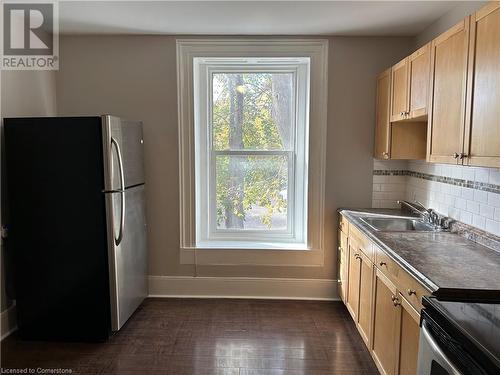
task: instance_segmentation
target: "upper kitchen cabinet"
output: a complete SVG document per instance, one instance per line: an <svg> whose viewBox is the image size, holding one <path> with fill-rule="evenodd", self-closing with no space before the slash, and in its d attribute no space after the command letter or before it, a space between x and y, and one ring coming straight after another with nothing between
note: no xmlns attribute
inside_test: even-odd
<svg viewBox="0 0 500 375"><path fill-rule="evenodd" d="M470 42L468 76L467 103L467 110L465 134L465 157L464 164L479 166L500 167L500 71L499 67L500 61L500 2L491 2L471 16L470 29Z"/></svg>
<svg viewBox="0 0 500 375"><path fill-rule="evenodd" d="M409 87L408 85L408 118L414 121L423 120L427 120L427 110L429 95L430 59L430 43L429 43L419 49L409 56L408 61Z"/></svg>
<svg viewBox="0 0 500 375"><path fill-rule="evenodd" d="M401 61L392 67L391 72L391 101L391 114L390 118L391 122L403 120L407 118L408 108L408 58L406 58Z"/></svg>
<svg viewBox="0 0 500 375"><path fill-rule="evenodd" d="M390 159L390 143L391 139L390 118L390 98L391 76L391 69L388 69L377 76L376 108L376 117L375 142L374 157L378 159Z"/></svg>
<svg viewBox="0 0 500 375"><path fill-rule="evenodd" d="M419 121L425 121L427 117L428 91L430 68L430 44L427 44L416 51L408 57L392 67L391 104L391 122L395 122L404 120Z"/></svg>
<svg viewBox="0 0 500 375"><path fill-rule="evenodd" d="M423 122L405 122L391 123L390 115L391 105L391 86L393 69L388 69L377 76L376 115L374 157L377 159L425 159L426 151L427 124Z"/></svg>
<svg viewBox="0 0 500 375"><path fill-rule="evenodd" d="M463 147L466 104L466 92L468 57L469 35L469 25L470 17L468 17L432 41L431 46L431 94L428 126L427 157L428 161L442 163L458 163L464 158Z"/></svg>

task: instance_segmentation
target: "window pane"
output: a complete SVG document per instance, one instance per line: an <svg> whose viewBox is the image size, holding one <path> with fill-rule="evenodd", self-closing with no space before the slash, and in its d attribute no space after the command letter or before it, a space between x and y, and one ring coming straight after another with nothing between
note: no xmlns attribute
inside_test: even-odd
<svg viewBox="0 0 500 375"><path fill-rule="evenodd" d="M293 94L294 73L267 73L256 72L252 73L214 73L212 77L212 124L213 148L217 150L239 150L243 149L264 150L291 150L293 146L293 139L294 119L293 112L295 96Z"/></svg>
<svg viewBox="0 0 500 375"><path fill-rule="evenodd" d="M287 226L288 166L287 155L251 156L217 155L216 160L216 229L261 230L286 230Z"/></svg>

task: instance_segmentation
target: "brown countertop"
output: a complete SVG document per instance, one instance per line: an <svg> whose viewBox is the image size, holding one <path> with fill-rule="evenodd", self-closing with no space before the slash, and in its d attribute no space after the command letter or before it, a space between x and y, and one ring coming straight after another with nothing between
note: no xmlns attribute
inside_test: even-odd
<svg viewBox="0 0 500 375"><path fill-rule="evenodd" d="M500 299L500 253L494 250L471 241L455 233L445 232L387 232L375 230L359 219L366 214L378 214L399 216L408 215L400 210L389 210L367 209L365 210L340 210L341 214L366 235L396 262L420 282L435 295L440 297L457 298Z"/></svg>

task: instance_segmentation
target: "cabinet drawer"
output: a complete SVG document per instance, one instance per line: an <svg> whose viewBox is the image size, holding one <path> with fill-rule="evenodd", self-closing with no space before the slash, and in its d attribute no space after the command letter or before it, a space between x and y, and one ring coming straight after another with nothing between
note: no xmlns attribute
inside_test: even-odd
<svg viewBox="0 0 500 375"><path fill-rule="evenodd" d="M375 263L377 268L387 277L394 283L397 283L399 271L401 270L400 266L394 261L384 252L377 246L374 245L375 259Z"/></svg>
<svg viewBox="0 0 500 375"><path fill-rule="evenodd" d="M349 229L349 239L353 239L357 244L360 250L373 262L374 258L373 253L373 245L370 239L367 237L356 228L352 224Z"/></svg>
<svg viewBox="0 0 500 375"><path fill-rule="evenodd" d="M339 215L339 228L345 235L349 235L349 223L347 219L342 215Z"/></svg>
<svg viewBox="0 0 500 375"><path fill-rule="evenodd" d="M420 283L403 269L383 251L379 247L374 245L376 267L390 280L395 284L397 288L409 303L419 312L422 307L422 296L432 294L424 288Z"/></svg>
<svg viewBox="0 0 500 375"><path fill-rule="evenodd" d="M426 289L416 280L404 270L400 269L398 277L397 287L400 292L409 303L419 312L421 311L422 307L422 297L426 295L432 294Z"/></svg>

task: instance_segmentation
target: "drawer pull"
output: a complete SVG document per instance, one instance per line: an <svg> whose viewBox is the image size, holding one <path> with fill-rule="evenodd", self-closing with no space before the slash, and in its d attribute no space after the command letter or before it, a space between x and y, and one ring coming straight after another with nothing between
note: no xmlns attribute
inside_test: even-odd
<svg viewBox="0 0 500 375"><path fill-rule="evenodd" d="M396 297L393 301L394 306L396 307L401 305L401 304L400 300Z"/></svg>
<svg viewBox="0 0 500 375"><path fill-rule="evenodd" d="M411 289L407 289L407 293L409 296L414 295L416 295L416 291Z"/></svg>
<svg viewBox="0 0 500 375"><path fill-rule="evenodd" d="M378 264L381 266L387 266L387 263L382 261Z"/></svg>
<svg viewBox="0 0 500 375"><path fill-rule="evenodd" d="M355 259L359 260L360 258L361 260L361 256L358 254L354 254Z"/></svg>
<svg viewBox="0 0 500 375"><path fill-rule="evenodd" d="M397 297L393 295L392 294L391 298L393 302L397 299Z"/></svg>

